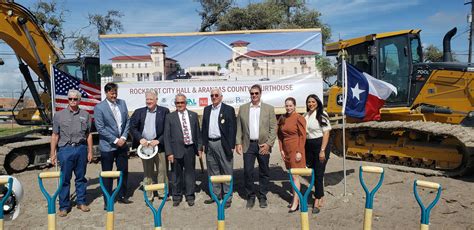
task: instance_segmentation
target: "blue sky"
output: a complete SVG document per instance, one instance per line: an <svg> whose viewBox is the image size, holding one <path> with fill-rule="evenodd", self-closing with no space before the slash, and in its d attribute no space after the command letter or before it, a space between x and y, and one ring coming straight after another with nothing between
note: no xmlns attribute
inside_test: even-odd
<svg viewBox="0 0 474 230"><path fill-rule="evenodd" d="M306 0L308 6L321 12L323 22L331 26L333 35L332 40L342 39L366 35L368 34L406 29L420 29L423 45L433 44L442 50L442 39L445 33L454 26L458 27L458 34L454 38L452 44L453 51L458 54L457 58L462 61L466 61L468 50L467 32L468 26L466 18L470 10L470 5L464 5L465 0L403 0L399 1L389 0ZM75 30L87 25L87 13L96 13L105 14L107 10L112 9L118 10L124 13L122 20L125 29L124 33L160 33L193 32L198 31L201 20L197 12L200 4L194 0L148 0L144 1L114 0L57 0L63 8L70 11L66 16L66 29ZM17 68L16 58L11 55L3 55L12 51L10 48L0 44L0 54L7 64L0 67L0 97L6 92L6 96L11 95L12 89L19 88L21 76ZM236 5L243 6L249 3L260 2L256 0L237 0ZM31 7L36 1L24 0L26 1L15 1L27 7Z"/></svg>

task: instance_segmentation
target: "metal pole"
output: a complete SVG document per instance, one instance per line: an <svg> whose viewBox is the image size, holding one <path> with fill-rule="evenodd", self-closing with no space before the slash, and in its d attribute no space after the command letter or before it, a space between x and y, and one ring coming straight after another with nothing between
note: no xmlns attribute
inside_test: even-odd
<svg viewBox="0 0 474 230"><path fill-rule="evenodd" d="M468 59L468 63L471 63L472 51L472 42L473 24L473 18L472 18L474 14L474 5L471 0L470 2L467 2L463 5L471 4L471 13L469 19L469 24L470 24L468 40L469 42Z"/></svg>
<svg viewBox="0 0 474 230"><path fill-rule="evenodd" d="M343 105L342 109L343 123L343 136L342 134L343 142L343 168L344 178L343 176L344 182L344 191L343 195L346 196L347 192L346 171L346 156L345 129L346 120L345 117L345 109L347 98L347 71L345 57L345 50L341 50L342 66L342 77L343 97Z"/></svg>

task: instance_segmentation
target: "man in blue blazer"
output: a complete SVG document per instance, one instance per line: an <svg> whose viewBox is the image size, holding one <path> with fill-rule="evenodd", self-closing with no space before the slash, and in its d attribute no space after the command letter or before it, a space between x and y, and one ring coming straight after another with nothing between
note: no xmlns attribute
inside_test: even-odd
<svg viewBox="0 0 474 230"><path fill-rule="evenodd" d="M158 146L159 151L155 156L150 159L142 159L144 173L143 186L153 183L167 183L166 166L164 143L164 128L166 115L170 113L169 109L161 106L157 105L158 96L155 90L150 90L145 93L146 106L135 110L130 120L130 132L133 138L133 147L136 148L140 145L144 147L153 147ZM164 191L159 191L158 195L161 199L164 195ZM153 193L150 193L151 197L148 198L153 200ZM156 166L157 176L156 178L155 167Z"/></svg>
<svg viewBox="0 0 474 230"><path fill-rule="evenodd" d="M123 182L118 194L117 202L127 204L132 203L132 201L128 199L127 194L128 164L128 147L126 143L129 130L129 121L128 110L125 101L117 98L117 84L109 82L103 87L107 98L95 106L94 113L95 125L99 134L99 148L101 152L101 161L102 171L109 171L113 169L113 164L115 160L117 170L122 171L123 177ZM104 185L109 193L111 193L113 180L110 178L103 178Z"/></svg>

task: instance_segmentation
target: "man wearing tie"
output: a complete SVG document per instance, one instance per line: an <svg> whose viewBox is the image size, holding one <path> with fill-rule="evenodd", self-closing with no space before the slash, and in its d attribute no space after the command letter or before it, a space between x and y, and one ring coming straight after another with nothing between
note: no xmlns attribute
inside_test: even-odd
<svg viewBox="0 0 474 230"><path fill-rule="evenodd" d="M132 201L128 199L127 194L128 164L128 147L126 143L129 130L129 121L128 110L125 101L117 98L117 84L110 82L105 85L104 88L106 99L95 106L94 111L95 125L99 135L99 148L101 152L101 161L102 171L109 171L113 169L113 164L115 160L117 170L122 171L123 177L123 182L118 194L118 202L126 204L132 203ZM110 178L103 178L104 185L109 193L111 193L113 180Z"/></svg>
<svg viewBox="0 0 474 230"><path fill-rule="evenodd" d="M138 146L154 148L158 146L159 151L155 156L150 159L142 159L142 161L144 172L143 186L148 185L154 182L157 183L168 183L166 172L167 174L164 149L164 131L165 117L170 112L168 108L157 105L158 96L155 90L145 92L146 106L135 110L130 120L130 132L134 139L133 144L135 149ZM164 192L159 190L158 195L160 199L164 197ZM151 197L148 198L153 200L153 193L150 193ZM155 165L156 169L157 173L155 173Z"/></svg>
<svg viewBox="0 0 474 230"><path fill-rule="evenodd" d="M199 151L200 147L200 133L198 117L197 113L190 111L186 109L186 96L180 93L175 96L175 105L177 110L171 113L166 116L165 125L164 142L165 140L165 150L168 161L172 163L171 170L171 178L173 201L173 206L178 206L182 200L183 190L185 190L185 197L189 206L193 206L195 199L195 158L197 154L200 158L203 152Z"/></svg>
<svg viewBox="0 0 474 230"><path fill-rule="evenodd" d="M251 87L250 92L251 102L241 105L238 112L237 119L236 152L243 155L244 161L244 172L245 188L247 195L247 203L246 208L250 209L254 207L256 195L254 187L254 180L253 175L255 160L258 160L259 170L259 190L258 195L260 208L266 208L268 204L266 194L268 193L269 173L269 161L271 149L276 138L276 118L273 106L261 102L261 96L262 90L260 85L256 84Z"/></svg>
<svg viewBox="0 0 474 230"><path fill-rule="evenodd" d="M233 151L235 146L236 128L236 120L234 108L222 102L223 97L221 91L218 89L213 89L210 94L212 103L212 105L206 106L204 109L202 124L202 142L204 151L206 154L206 162L209 176L220 175L233 175ZM229 192L229 184L217 184L213 184L213 191L221 200L225 194ZM231 207L231 199L229 199L225 205L225 209ZM209 199L204 202L208 204L214 203L213 199Z"/></svg>

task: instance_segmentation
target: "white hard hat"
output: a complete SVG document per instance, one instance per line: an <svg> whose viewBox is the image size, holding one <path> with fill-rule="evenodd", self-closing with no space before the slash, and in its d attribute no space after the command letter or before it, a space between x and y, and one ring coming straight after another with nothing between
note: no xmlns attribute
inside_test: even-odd
<svg viewBox="0 0 474 230"><path fill-rule="evenodd" d="M137 154L140 158L145 159L150 159L154 157L157 154L158 150L158 145L157 145L154 147L150 147L139 145L137 149Z"/></svg>
<svg viewBox="0 0 474 230"><path fill-rule="evenodd" d="M9 178L11 177L13 180L12 188L12 192L10 196L5 202L3 207L4 215L4 219L7 220L13 220L17 218L20 212L20 201L22 200L23 196L23 187L19 180L14 177L10 176L6 175L1 175L0 178ZM8 187L8 183L1 187L0 189L2 197L7 193Z"/></svg>

